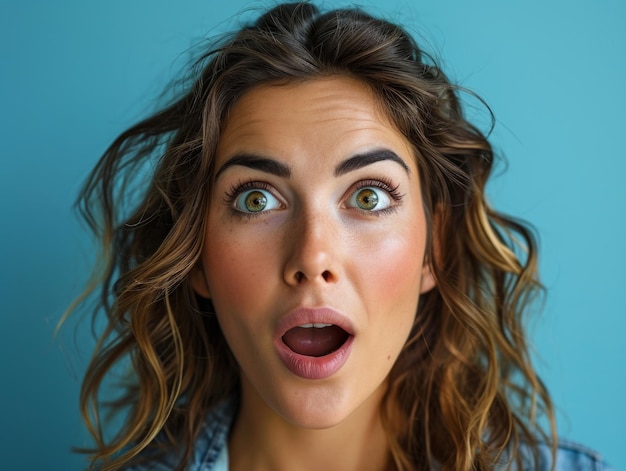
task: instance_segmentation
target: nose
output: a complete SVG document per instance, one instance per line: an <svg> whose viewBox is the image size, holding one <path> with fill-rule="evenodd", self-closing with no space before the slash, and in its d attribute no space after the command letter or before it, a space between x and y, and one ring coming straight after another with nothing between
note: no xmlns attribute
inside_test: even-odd
<svg viewBox="0 0 626 471"><path fill-rule="evenodd" d="M322 284L322 285L336 283L340 278L340 266L338 262L338 256L340 249L340 235L337 227L329 218L318 215L303 215L293 222L290 230L286 232L285 246L286 250L286 259L284 269L284 281L291 286L297 286L305 283Z"/></svg>

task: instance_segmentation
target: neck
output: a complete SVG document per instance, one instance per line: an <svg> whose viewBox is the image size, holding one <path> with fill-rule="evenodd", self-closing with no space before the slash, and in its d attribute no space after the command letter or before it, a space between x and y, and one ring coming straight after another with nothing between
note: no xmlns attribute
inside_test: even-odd
<svg viewBox="0 0 626 471"><path fill-rule="evenodd" d="M332 427L321 429L308 429L296 426L286 421L257 396L243 391L241 409L233 427L229 441L229 466L231 471L277 471L297 469L303 471L323 470L328 471L380 471L386 468L388 456L387 440L382 425L380 414L380 405L383 393L382 388L370 398L342 422Z"/></svg>

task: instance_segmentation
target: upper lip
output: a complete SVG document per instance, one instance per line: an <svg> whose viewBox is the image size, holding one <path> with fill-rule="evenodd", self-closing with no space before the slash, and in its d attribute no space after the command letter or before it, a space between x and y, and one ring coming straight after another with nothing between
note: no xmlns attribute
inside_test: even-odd
<svg viewBox="0 0 626 471"><path fill-rule="evenodd" d="M342 313L330 307L316 307L312 308L302 307L289 312L278 321L275 331L277 338L281 338L288 331L293 328L306 324L332 324L337 326L344 330L350 335L355 335L355 329L351 319Z"/></svg>

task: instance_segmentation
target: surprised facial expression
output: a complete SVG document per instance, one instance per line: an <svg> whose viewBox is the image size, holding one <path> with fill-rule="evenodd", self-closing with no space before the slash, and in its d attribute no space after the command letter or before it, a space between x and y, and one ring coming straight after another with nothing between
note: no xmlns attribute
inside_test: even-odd
<svg viewBox="0 0 626 471"><path fill-rule="evenodd" d="M433 287L433 278L424 263L427 228L421 197L418 170L412 146L381 112L381 107L369 88L354 79L335 77L275 86L260 86L242 96L230 112L219 141L200 271L192 273L192 284L200 294L212 299L222 331L241 369L243 405L257 403L293 425L310 428L333 427L358 410L377 407L387 376L411 331L420 293Z"/></svg>

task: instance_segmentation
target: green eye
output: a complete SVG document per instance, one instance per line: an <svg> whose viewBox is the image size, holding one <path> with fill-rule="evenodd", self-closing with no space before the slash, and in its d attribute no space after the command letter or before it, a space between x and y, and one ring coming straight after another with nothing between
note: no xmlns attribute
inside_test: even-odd
<svg viewBox="0 0 626 471"><path fill-rule="evenodd" d="M267 203L267 199L263 193L258 191L249 192L244 201L245 209L253 212L257 212L261 211L266 208Z"/></svg>
<svg viewBox="0 0 626 471"><path fill-rule="evenodd" d="M280 204L276 198L269 192L261 189L254 189L241 193L236 199L234 205L237 210L247 213L256 213L278 208Z"/></svg>
<svg viewBox="0 0 626 471"><path fill-rule="evenodd" d="M359 209L366 211L379 211L388 207L389 207L391 202L389 197L386 192L375 187L370 186L359 189L355 192L353 194L350 199L350 205Z"/></svg>
<svg viewBox="0 0 626 471"><path fill-rule="evenodd" d="M369 210L373 210L378 204L378 197L376 193L373 189L369 188L365 188L358 191L355 196L357 205L360 209Z"/></svg>

